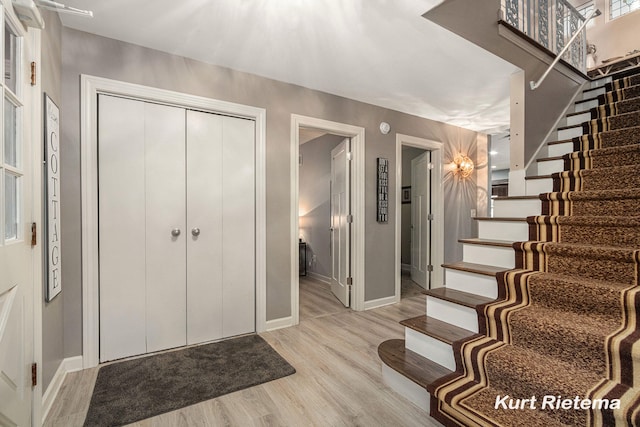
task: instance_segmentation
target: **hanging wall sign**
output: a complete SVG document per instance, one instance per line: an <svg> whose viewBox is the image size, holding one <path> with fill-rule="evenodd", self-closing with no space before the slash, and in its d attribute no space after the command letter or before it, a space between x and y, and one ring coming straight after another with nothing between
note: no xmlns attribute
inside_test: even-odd
<svg viewBox="0 0 640 427"><path fill-rule="evenodd" d="M60 226L60 179L59 124L59 109L53 101L45 94L44 110L45 114L45 175L46 183L45 187L46 197L46 231L43 236L47 239L46 243L47 261L48 267L46 281L46 302L50 301L61 292Z"/></svg>
<svg viewBox="0 0 640 427"><path fill-rule="evenodd" d="M377 158L377 221L383 223L388 223L388 206L389 165L389 159Z"/></svg>

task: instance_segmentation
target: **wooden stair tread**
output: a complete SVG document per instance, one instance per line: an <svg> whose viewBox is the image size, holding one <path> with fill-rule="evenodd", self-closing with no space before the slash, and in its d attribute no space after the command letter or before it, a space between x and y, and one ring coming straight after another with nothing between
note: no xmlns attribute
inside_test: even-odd
<svg viewBox="0 0 640 427"><path fill-rule="evenodd" d="M489 265L472 263L461 261L459 262L442 264L443 269L444 268L474 273L484 275L495 277L496 273L508 270L508 268L493 266ZM511 245L507 246L511 248Z"/></svg>
<svg viewBox="0 0 640 427"><path fill-rule="evenodd" d="M513 241L497 240L493 239L473 238L469 238L467 239L459 239L458 242L463 243L471 244L488 246L507 247L512 247Z"/></svg>
<svg viewBox="0 0 640 427"><path fill-rule="evenodd" d="M445 287L437 288L423 291L423 294L457 304L471 308L475 308L479 305L489 303L495 301L494 299L480 296L478 295L452 289L449 289ZM507 270L503 268L498 271L504 271Z"/></svg>
<svg viewBox="0 0 640 427"><path fill-rule="evenodd" d="M522 221L526 222L526 218L522 217L475 217L472 219L476 220L489 221L508 221L515 222Z"/></svg>
<svg viewBox="0 0 640 427"><path fill-rule="evenodd" d="M536 159L537 162L554 161L559 160L563 160L563 156L550 156L552 157L548 157Z"/></svg>
<svg viewBox="0 0 640 427"><path fill-rule="evenodd" d="M597 87L586 89L583 90L583 94L584 93L597 90L604 88L604 86L597 86Z"/></svg>
<svg viewBox="0 0 640 427"><path fill-rule="evenodd" d="M444 376L452 373L452 371L405 348L405 340L399 339L393 339L382 342L378 347L378 354L381 360L388 366L406 377L425 389L438 379Z"/></svg>
<svg viewBox="0 0 640 427"><path fill-rule="evenodd" d="M584 103L596 100L597 102L598 98L596 97L591 98L585 99L578 101L575 102L576 105L582 103Z"/></svg>
<svg viewBox="0 0 640 427"><path fill-rule="evenodd" d="M451 324L425 315L421 315L413 318L401 321L400 324L428 336L432 337L448 344L467 338L475 334L473 332L456 326Z"/></svg>
<svg viewBox="0 0 640 427"><path fill-rule="evenodd" d="M525 180L546 179L551 179L554 177L551 175L538 175L534 176L527 176L526 175Z"/></svg>
<svg viewBox="0 0 640 427"><path fill-rule="evenodd" d="M568 143L572 143L573 141L573 139L563 139L565 140L560 140L548 142L547 145L556 145Z"/></svg>
<svg viewBox="0 0 640 427"><path fill-rule="evenodd" d="M493 200L522 200L535 199L539 199L539 196L535 195L525 195L523 196L503 196L493 197Z"/></svg>
<svg viewBox="0 0 640 427"><path fill-rule="evenodd" d="M590 110L586 110L588 111L575 112L566 114L565 117L571 117L580 115L585 114L590 114Z"/></svg>
<svg viewBox="0 0 640 427"><path fill-rule="evenodd" d="M576 124L574 125L570 125L559 127L557 129L558 131L577 128L582 128L582 124Z"/></svg>

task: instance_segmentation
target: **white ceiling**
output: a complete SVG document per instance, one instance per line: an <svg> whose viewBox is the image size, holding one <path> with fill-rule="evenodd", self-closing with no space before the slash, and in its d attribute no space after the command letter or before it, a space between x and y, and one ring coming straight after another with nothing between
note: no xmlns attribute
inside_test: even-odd
<svg viewBox="0 0 640 427"><path fill-rule="evenodd" d="M199 60L338 95L475 130L486 130L507 126L509 118L509 77L515 67L425 19L420 16L441 1L435 0L180 0L65 0L66 5L94 11L94 19L60 14L65 26Z"/></svg>

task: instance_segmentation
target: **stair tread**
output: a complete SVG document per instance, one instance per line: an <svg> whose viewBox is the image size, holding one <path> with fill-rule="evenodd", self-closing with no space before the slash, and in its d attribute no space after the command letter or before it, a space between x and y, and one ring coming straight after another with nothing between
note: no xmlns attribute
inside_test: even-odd
<svg viewBox="0 0 640 427"><path fill-rule="evenodd" d="M493 200L520 200L535 199L539 199L539 195L526 195L522 196L502 196L494 197Z"/></svg>
<svg viewBox="0 0 640 427"><path fill-rule="evenodd" d="M569 125L560 127L557 128L558 131L563 130L571 129L576 128L582 128L582 124L577 124L573 125Z"/></svg>
<svg viewBox="0 0 640 427"><path fill-rule="evenodd" d="M472 219L476 220L487 221L507 221L516 222L521 221L526 222L526 218L524 217L475 217Z"/></svg>
<svg viewBox="0 0 640 427"><path fill-rule="evenodd" d="M590 98L577 101L574 103L577 104L584 103L592 101L596 101L599 99L596 97L592 97L594 98Z"/></svg>
<svg viewBox="0 0 640 427"><path fill-rule="evenodd" d="M513 241L499 240L494 239L472 238L467 239L459 239L458 242L463 243L481 245L489 246L508 247L512 247Z"/></svg>
<svg viewBox="0 0 640 427"><path fill-rule="evenodd" d="M508 270L508 268L501 267L482 264L472 263L461 261L459 262L442 264L442 268L446 268L461 271L463 271L485 275L494 277L496 273ZM507 246L512 248L512 242Z"/></svg>
<svg viewBox="0 0 640 427"><path fill-rule="evenodd" d="M537 163L538 162L552 161L563 160L563 156L550 156L552 157L547 157L536 159Z"/></svg>
<svg viewBox="0 0 640 427"><path fill-rule="evenodd" d="M556 145L568 143L572 143L573 141L573 139L564 139L562 140L552 141L547 143L547 145Z"/></svg>
<svg viewBox="0 0 640 427"><path fill-rule="evenodd" d="M604 86L599 86L597 87L586 89L583 90L583 93L589 92L597 90L604 88Z"/></svg>
<svg viewBox="0 0 640 427"><path fill-rule="evenodd" d="M476 308L477 306L495 301L495 299L484 297L478 295L452 289L443 287L422 291L425 295L440 299L457 304L471 308ZM506 269L503 268L498 271L503 271Z"/></svg>
<svg viewBox="0 0 640 427"><path fill-rule="evenodd" d="M527 176L526 175L525 180L546 179L552 179L553 177L553 176L549 174L550 175L541 175Z"/></svg>
<svg viewBox="0 0 640 427"><path fill-rule="evenodd" d="M415 317L401 321L400 324L421 333L432 337L448 344L467 338L475 334L474 332L456 326L451 324L425 315Z"/></svg>
<svg viewBox="0 0 640 427"><path fill-rule="evenodd" d="M399 339L392 339L383 342L378 347L378 354L381 360L388 366L406 377L425 389L437 380L444 376L452 373L452 371L424 357L405 348L405 340Z"/></svg>
<svg viewBox="0 0 640 427"><path fill-rule="evenodd" d="M588 111L583 111L570 113L566 114L566 117L571 117L584 114L588 114L591 112L587 110Z"/></svg>

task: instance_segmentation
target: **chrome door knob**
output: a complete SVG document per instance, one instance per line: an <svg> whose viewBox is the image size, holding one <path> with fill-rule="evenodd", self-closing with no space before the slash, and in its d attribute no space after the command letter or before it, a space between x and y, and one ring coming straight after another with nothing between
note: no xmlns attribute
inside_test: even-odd
<svg viewBox="0 0 640 427"><path fill-rule="evenodd" d="M200 229L196 227L191 230L192 235L195 237L199 236L201 231L200 230Z"/></svg>
<svg viewBox="0 0 640 427"><path fill-rule="evenodd" d="M174 237L178 237L181 233L181 230L179 228L175 228L171 231L171 235Z"/></svg>

